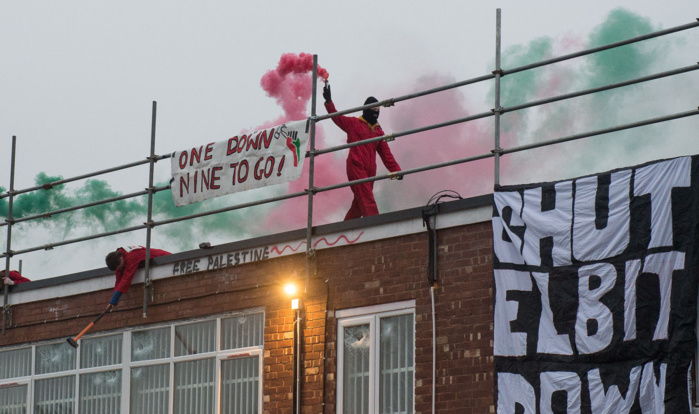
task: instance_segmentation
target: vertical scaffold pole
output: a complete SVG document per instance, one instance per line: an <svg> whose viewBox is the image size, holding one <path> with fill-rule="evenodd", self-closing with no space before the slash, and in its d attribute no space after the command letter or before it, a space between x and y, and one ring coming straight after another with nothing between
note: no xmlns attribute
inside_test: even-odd
<svg viewBox="0 0 699 414"><path fill-rule="evenodd" d="M152 211L154 188L154 165L156 160L155 151L156 122L157 106L157 102L153 100L152 107L151 142L149 158L150 162L148 194L147 219L146 226L147 224L146 246L144 291L143 302L143 318L147 318L148 298L149 292L153 301L154 298L154 287L150 278L150 259L151 237L153 224L152 217Z"/></svg>
<svg viewBox="0 0 699 414"><path fill-rule="evenodd" d="M5 265L6 276L9 277L11 256L12 254L11 245L13 218L14 181L16 150L16 136L12 136L12 141L11 164L8 207L7 226L7 246ZM2 334L5 335L6 331L7 317L10 311L9 298L9 286L4 285L3 298L2 321Z"/></svg>
<svg viewBox="0 0 699 414"><path fill-rule="evenodd" d="M495 62L495 69L493 72L495 75L495 89L494 118L494 186L500 186L500 156L501 152L500 141L500 118L501 114L500 95L500 84L502 72L501 65L501 9L496 9L496 39Z"/></svg>
<svg viewBox="0 0 699 414"><path fill-rule="evenodd" d="M314 252L312 244L313 216L314 178L315 132L316 112L317 73L318 72L317 55L313 55L312 89L311 104L310 131L309 173L308 204L307 234L306 265L305 286L304 293L308 293L310 281L310 275L314 258Z"/></svg>
<svg viewBox="0 0 699 414"><path fill-rule="evenodd" d="M295 355L296 359L295 372L295 382L292 413L297 414L301 414L301 398L302 392L301 369L303 365L303 355L301 347L303 342L302 336L303 332L302 324L304 317L302 310L302 304L305 304L305 298L309 291L310 283L310 276L314 269L315 253L312 244L313 218L314 177L315 133L316 111L317 73L317 55L313 55L312 87L311 108L311 117L308 119L307 130L310 134L309 157L309 173L308 206L305 270L305 286L302 300L299 301L299 306L296 310L295 341Z"/></svg>

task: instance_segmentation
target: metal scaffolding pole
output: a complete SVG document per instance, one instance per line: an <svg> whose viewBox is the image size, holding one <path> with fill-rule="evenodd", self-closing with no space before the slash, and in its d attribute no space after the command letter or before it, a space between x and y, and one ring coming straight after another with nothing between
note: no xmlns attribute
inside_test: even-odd
<svg viewBox="0 0 699 414"><path fill-rule="evenodd" d="M48 190L55 186L88 178L122 170L146 164L150 161L144 160L134 162L91 173L60 180L16 191L14 195L17 195L43 189ZM0 199L7 197L7 194L0 194ZM168 158L172 155L168 154L161 157L162 158Z"/></svg>
<svg viewBox="0 0 699 414"><path fill-rule="evenodd" d="M648 125L686 117L699 115L699 109L688 111L614 127L532 144L524 146L501 150L502 155L579 139ZM245 208L289 199L307 195L307 191L303 191L228 207L180 217L153 222L153 227L212 215ZM22 254L40 250L49 250L56 247L144 229L148 226L144 224L110 232L88 236L21 250L13 251L13 255ZM494 156L493 152L484 154L468 157L401 171L401 175L409 175L459 164L490 158ZM352 185L393 178L390 173L369 178L351 181L344 183L315 188L313 193L318 193L351 186ZM0 258L8 256L5 252ZM162 191L168 187L161 187Z"/></svg>
<svg viewBox="0 0 699 414"><path fill-rule="evenodd" d="M316 107L317 77L318 68L317 64L318 56L313 54L312 90L311 101L310 134L309 169L309 188L307 189L308 195L308 208L306 240L306 269L304 293L308 293L310 280L310 276L314 252L312 244L313 220L313 200L315 188L314 187L315 133Z"/></svg>
<svg viewBox="0 0 699 414"><path fill-rule="evenodd" d="M499 186L500 182L500 153L501 149L500 144L500 123L501 111L502 109L500 103L500 83L502 74L501 63L501 9L496 9L496 37L495 60L495 69L493 73L495 76L495 99L493 111L494 115L494 147L493 151L494 155L494 186Z"/></svg>
<svg viewBox="0 0 699 414"><path fill-rule="evenodd" d="M12 144L10 172L10 178L8 211L7 224L8 222L7 235L7 241L5 257L5 276L9 278L10 266L10 262L12 254L11 246L13 217L14 184L15 163L16 155L16 136L12 136ZM3 292L2 327L2 334L4 335L6 331L7 318L10 312L9 297L9 286L3 283L4 287Z"/></svg>
<svg viewBox="0 0 699 414"><path fill-rule="evenodd" d="M6 258L9 271L9 259L14 255L40 250L49 250L55 247L143 229L147 230L147 259L150 259L150 244L153 226L161 225L303 196L308 196L306 283L306 292L309 287L309 278L313 270L313 198L317 193L371 181L395 178L395 173L326 187L314 187L314 164L316 156L378 141L391 141L398 137L436 129L469 121L493 116L495 124L494 149L488 154L478 155L402 171L401 176L487 158L494 157L494 186L500 185L500 157L506 154L567 141L694 115L698 112L692 111L639 122L538 143L526 146L504 149L500 147L500 123L502 114L593 93L699 69L696 65L592 89L567 94L509 107L502 107L500 101L500 81L503 76L626 45L692 28L699 27L699 21L610 44L507 70L501 68L501 11L497 8L496 19L496 68L491 74L338 112L321 116L316 114L317 71L317 58L314 54L312 96L312 112L307 124L310 129L310 148L306 155L309 159L309 187L302 192L275 197L157 222L153 222L152 207L154 192L168 190L169 186L153 188L154 163L171 155L155 156L154 151L156 111L157 104L153 101L153 109L150 156L145 160L67 179L63 179L19 191L14 190L14 172L15 138L13 136L13 150L12 183L10 191L0 195L0 199L10 198L10 215L0 226L8 225L8 241L7 250L0 258ZM315 126L319 121L368 108L393 105L397 102L483 81L495 79L495 106L489 111L450 121L390 134L356 143L342 145L319 150L315 149ZM19 222L48 217L57 214L143 195L149 194L147 222L143 225L15 251L11 250L11 226ZM38 190L47 190L61 184L145 164L150 163L149 187L144 191L25 217L14 220L11 209L13 198L20 194ZM149 260L146 260L146 283L144 291L144 317L147 310L147 288L151 286ZM3 330L8 306L7 293L5 288L5 303L3 307Z"/></svg>
<svg viewBox="0 0 699 414"><path fill-rule="evenodd" d="M643 121L620 125L618 126L560 138L508 149L502 149L502 155L522 151L529 149L547 146L593 136L605 134L638 127L669 121L686 117L699 115L699 108L697 109L668 115ZM449 166L495 157L494 156L492 152L473 156L401 171L401 175L409 175L417 173L446 167ZM376 176L323 187L317 187L314 192L318 193L346 187L357 184L388 179L392 179L392 173Z"/></svg>
<svg viewBox="0 0 699 414"><path fill-rule="evenodd" d="M148 193L147 220L144 224L147 226L146 235L146 246L145 267L144 271L145 275L143 294L143 318L147 318L148 298L149 292L153 302L154 298L154 287L150 277L150 254L152 226L153 228L152 214L153 196L155 192L154 183L154 165L157 160L155 153L156 122L157 106L157 102L153 100L152 107L151 142L150 145L150 154L148 158L150 162L149 171L149 184L147 189Z"/></svg>
<svg viewBox="0 0 699 414"><path fill-rule="evenodd" d="M105 199L99 201L87 203L71 207L60 209L20 218L14 219L13 224L17 224L22 222L45 218L49 218L55 215L68 212L79 210L84 208L107 204L114 202L148 194L149 190L144 190L137 192ZM168 190L168 186L157 189L157 191ZM0 228L9 224L7 223L0 223Z"/></svg>
<svg viewBox="0 0 699 414"><path fill-rule="evenodd" d="M691 71L699 70L699 65L694 65L601 87L589 89L514 106L501 108L501 113L505 113L572 98L661 78ZM306 156L310 157L383 140L389 141L399 137L488 117L495 116L493 110L458 119L395 133L350 144L345 144L321 150L309 151ZM152 227L186 220L284 200L301 196L308 195L308 190L301 192L293 193L209 211L151 223ZM143 225L106 233L53 243L12 252L12 254L21 254L41 250L49 250L59 246L105 237L128 232L145 229L149 225ZM51 217L51 215L118 200L146 194L149 190L73 207L58 210L16 220L14 223L31 219ZM429 170L492 157L494 153L459 159L423 167L402 171L400 175L407 175ZM390 176L377 176L375 180L369 179L359 180L342 184L318 188L314 188L313 192L316 193L349 186L360 183L390 178ZM640 122L632 126L639 126L675 119L681 117L695 115L697 111L690 111L683 114L673 115L645 122ZM526 146L529 148L550 145L557 142L553 141L546 141ZM520 151L526 147L520 148L501 149L499 155ZM593 134L597 134L623 129L628 129L629 125L616 128L608 129ZM153 192L168 190L169 186L153 188ZM309 119L309 124L315 124L318 120L317 115L314 119ZM152 158L158 160L171 157L167 155ZM0 254L0 258L8 256L6 254ZM7 224L0 222L0 227Z"/></svg>

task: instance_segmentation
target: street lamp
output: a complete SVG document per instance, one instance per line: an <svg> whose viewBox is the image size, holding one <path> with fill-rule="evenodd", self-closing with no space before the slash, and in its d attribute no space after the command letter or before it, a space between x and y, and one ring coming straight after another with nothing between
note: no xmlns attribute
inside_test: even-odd
<svg viewBox="0 0 699 414"><path fill-rule="evenodd" d="M298 295L298 291L297 286L293 283L289 283L285 285L284 290L289 297L291 297L291 309L295 310L294 331L294 339L293 360L294 371L293 375L295 379L293 386L293 408L292 412L295 414L300 414L301 375L301 369L300 365L301 361L300 355L301 332L300 327L301 319L300 314L301 300Z"/></svg>

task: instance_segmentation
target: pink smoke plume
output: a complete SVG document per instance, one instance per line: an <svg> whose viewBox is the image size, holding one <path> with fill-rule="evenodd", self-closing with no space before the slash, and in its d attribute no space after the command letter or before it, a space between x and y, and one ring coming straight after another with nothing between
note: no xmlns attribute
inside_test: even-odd
<svg viewBox="0 0 699 414"><path fill-rule="evenodd" d="M375 183L375 194L381 212L395 211L425 205L436 192L443 190L454 190L464 198L492 193L494 183L494 169L492 157L483 160L454 165L444 168L408 175L401 181L379 181ZM463 123L398 138L389 144L396 159L404 170L491 153L494 146L493 117ZM382 109L381 125L386 133L399 132L466 117L490 109L481 103L477 107L467 100L468 90L453 89L402 102L393 107ZM281 117L267 123L266 127L292 120L305 119L308 115L308 106L312 91L311 75L312 67L312 55L303 54L283 54L276 69L268 71L262 78L261 84L267 95L275 99L285 112ZM349 187L315 194L313 217L315 225L341 220L351 203L352 195ZM266 227L277 231L304 227L307 219L308 200L305 196L283 202L267 216ZM334 154L325 154L315 158L314 186L319 187L346 182L345 161L347 150ZM501 130L501 146L506 148L523 144L519 124L526 129L526 118L520 114L508 113L502 122L510 125ZM561 76L567 69L541 77L547 81L538 84L535 96L539 98L569 86ZM453 83L454 79L442 76L427 76L416 79L411 88L418 91ZM316 127L316 148L327 148L324 131L331 131L335 126L327 120ZM287 191L291 193L304 191L308 186L308 161L301 178L289 184ZM512 155L501 156L501 174L508 171L515 174ZM385 93L395 96L405 95L411 91L399 86ZM378 174L388 173L378 159ZM319 68L325 79L328 71ZM330 133L345 134L338 130Z"/></svg>
<svg viewBox="0 0 699 414"><path fill-rule="evenodd" d="M308 106L312 91L312 83L313 55L305 53L295 54L283 54L276 68L267 72L261 79L261 85L266 94L276 100L285 113L274 120L265 123L262 127L268 127L289 121L308 118ZM284 201L267 216L266 226L277 231L306 226L308 201L305 196ZM327 222L331 220L334 213L345 208L351 201L351 191L347 189L318 193L314 198L314 221ZM334 155L330 154L314 158L314 186L321 187L346 181L344 160L336 161ZM309 173L309 164L306 160L301 178L289 183L287 193L301 192L308 187ZM315 136L316 148L327 148L322 127L317 127ZM318 66L318 77L325 81L329 78L328 71ZM303 148L301 154L305 154L306 148Z"/></svg>
<svg viewBox="0 0 699 414"><path fill-rule="evenodd" d="M402 137L390 143L391 149L402 169L406 170L489 153L493 146L492 118L449 126ZM393 192L392 188L397 183L390 181L383 181L375 183L375 193L381 209L383 205L391 210L398 210L425 205L436 192L443 190L454 190L464 198L493 192L493 165L492 158L409 175L399 184L404 187L389 197L382 197L382 193L387 190ZM382 110L384 132L404 131L466 117L482 110L476 111L471 109L462 92L456 88L446 91L402 102L393 107ZM455 80L439 76L419 77L412 86L416 91L425 90L451 83ZM394 97L411 91L402 90L394 92Z"/></svg>
<svg viewBox="0 0 699 414"><path fill-rule="evenodd" d="M436 192L442 190L453 190L466 197L493 192L493 161L489 159L406 176L403 181L380 181L375 183L375 193L381 212L393 211L425 205ZM390 144L393 153L404 170L466 157L488 153L492 148L492 120L487 120L487 124L471 122L400 138ZM311 76L312 56L304 53L297 55L284 53L276 69L269 71L262 77L261 84L267 95L275 99L284 111L284 115L264 126L271 126L291 120L305 119L308 115L307 109L312 90ZM458 89L405 102L382 111L382 126L387 133L402 131L467 116L471 112ZM349 207L353 196L349 187L316 194L314 198L313 217L315 225L341 220ZM306 226L308 201L305 196L283 202L267 216L266 227L278 231ZM336 154L325 154L315 158L314 186L319 187L346 182L345 161L347 149ZM419 78L415 85L419 91L454 82L443 77ZM286 192L301 192L308 187L308 162L306 162L301 178L290 183ZM324 128L335 128L328 120L316 128L316 148L326 148ZM379 160L379 175L387 172ZM399 89L393 96L408 93ZM327 75L327 71L319 69L319 73Z"/></svg>
<svg viewBox="0 0 699 414"><path fill-rule="evenodd" d="M310 78L313 68L313 55L305 53L296 54L287 53L282 55L276 69L268 71L261 79L261 85L269 97L275 98L277 102L283 109L288 120L298 120L307 117L306 109L312 91ZM329 76L328 71L318 65L318 77L327 82Z"/></svg>

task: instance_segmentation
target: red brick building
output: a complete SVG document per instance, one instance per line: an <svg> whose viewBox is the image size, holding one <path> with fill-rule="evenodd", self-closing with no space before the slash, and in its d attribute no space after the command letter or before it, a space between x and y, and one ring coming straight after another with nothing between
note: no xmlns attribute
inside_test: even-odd
<svg viewBox="0 0 699 414"><path fill-rule="evenodd" d="M104 317L81 340L77 351L66 343L66 338L76 335L103 310L112 294L113 276L106 268L15 286L10 295L13 321L0 341L0 405L6 413L294 413L298 385L300 413L368 412L417 413L431 413L433 397L438 413L494 413L491 196L440 204L437 219L437 282L433 292L428 277L429 237L419 208L314 228L311 271L306 281L305 229L153 259L154 298L143 318L143 271L139 271L133 285L114 312ZM300 353L295 352L296 313L282 287L291 280L308 289L300 303ZM301 365L300 382L295 381L295 360ZM433 350L437 367L433 372Z"/></svg>

